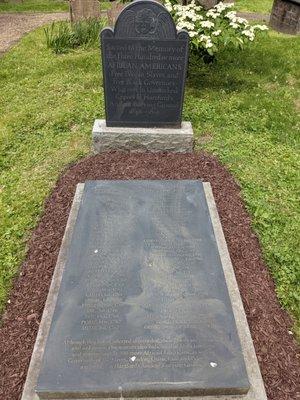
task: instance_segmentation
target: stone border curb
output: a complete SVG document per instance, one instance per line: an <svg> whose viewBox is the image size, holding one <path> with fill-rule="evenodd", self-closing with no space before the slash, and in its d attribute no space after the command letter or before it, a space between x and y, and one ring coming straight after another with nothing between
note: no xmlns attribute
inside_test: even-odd
<svg viewBox="0 0 300 400"><path fill-rule="evenodd" d="M223 268L229 294L240 340L250 384L250 391L245 395L237 397L237 399L250 400L267 400L265 389L255 351L243 305L231 260L216 205L210 183L204 182L203 184L210 215L217 244ZM214 397L206 400L212 400L219 399L220 397ZM229 396L228 399L236 399L236 396ZM223 399L227 400L227 397L221 397Z"/></svg>
<svg viewBox="0 0 300 400"><path fill-rule="evenodd" d="M34 390L36 385L44 351L56 303L64 268L68 253L68 249L71 242L72 235L79 209L83 191L84 184L80 182L77 186L62 242L56 265L45 305L36 340L31 359L21 400L40 400Z"/></svg>

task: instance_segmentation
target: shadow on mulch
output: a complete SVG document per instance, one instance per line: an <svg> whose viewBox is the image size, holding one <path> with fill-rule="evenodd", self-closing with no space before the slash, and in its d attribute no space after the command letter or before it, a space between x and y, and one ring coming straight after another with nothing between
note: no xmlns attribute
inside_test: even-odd
<svg viewBox="0 0 300 400"><path fill-rule="evenodd" d="M1 384L0 395L1 400L16 400L20 398L43 309L77 183L97 179L198 179L211 182L214 194L236 275L242 297L257 355L263 376L269 400L294 400L299 399L297 392L300 382L299 347L291 334L287 333L292 323L286 312L282 310L275 295L274 284L263 261L258 240L250 226L250 218L243 204L238 186L229 172L213 157L204 153L196 154L106 153L86 158L68 168L59 179L52 193L45 203L44 213L29 242L27 256L21 268L20 274L16 279L10 297L10 302L4 315L0 335Z"/></svg>

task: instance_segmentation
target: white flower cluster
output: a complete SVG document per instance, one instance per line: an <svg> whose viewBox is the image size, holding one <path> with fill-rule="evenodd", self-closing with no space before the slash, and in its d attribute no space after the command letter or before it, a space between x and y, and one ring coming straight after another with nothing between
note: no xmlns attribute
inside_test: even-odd
<svg viewBox="0 0 300 400"><path fill-rule="evenodd" d="M265 25L255 25L253 26L247 26L247 29L245 29L241 32L242 34L243 35L247 37L250 41L254 41L255 37L255 30L262 30L260 31L268 30L268 27Z"/></svg>
<svg viewBox="0 0 300 400"><path fill-rule="evenodd" d="M256 25L252 26L253 29L262 30L260 31L265 31L269 29L266 25Z"/></svg>
<svg viewBox="0 0 300 400"><path fill-rule="evenodd" d="M173 8L171 4L172 3L167 2L165 4L166 9L170 12L174 11L173 10Z"/></svg>
<svg viewBox="0 0 300 400"><path fill-rule="evenodd" d="M197 6L194 0L188 5L187 6L183 6L179 4L172 6L170 2L167 0L166 6L169 11L173 10L176 15L177 19L177 29L186 29L189 31L194 32L195 24L198 20L199 21L203 20L203 16L198 12L203 8L201 6Z"/></svg>
<svg viewBox="0 0 300 400"><path fill-rule="evenodd" d="M214 27L214 23L210 21L206 20L207 21L201 21L200 24L203 28L209 28L209 29Z"/></svg>
<svg viewBox="0 0 300 400"><path fill-rule="evenodd" d="M213 47L213 44L210 37L206 35L200 35L199 40L200 38L200 42L202 42L205 48L208 49Z"/></svg>
<svg viewBox="0 0 300 400"><path fill-rule="evenodd" d="M229 8L232 8L234 5L234 3L227 3L219 2L214 8L216 11L220 13L224 11Z"/></svg>
<svg viewBox="0 0 300 400"><path fill-rule="evenodd" d="M229 35L238 45L255 40L255 30L263 31L269 29L264 25L258 25L250 26L247 20L237 16L236 11L230 10L234 4L220 2L214 7L207 11L197 4L195 0L192 0L191 3L185 6L178 4L172 5L170 0L165 0L165 7L172 15L175 21L178 30L184 29L188 31L190 37L193 38L192 45L196 46L197 49L201 48L209 49L209 54L213 54L218 48L219 44L226 43L224 38Z"/></svg>
<svg viewBox="0 0 300 400"><path fill-rule="evenodd" d="M220 16L220 13L218 12L214 9L210 9L206 14L207 17L212 17L210 18L215 19Z"/></svg>
<svg viewBox="0 0 300 400"><path fill-rule="evenodd" d="M254 41L255 36L254 29L250 27L249 29L246 29L242 31L242 35L247 36L245 37L249 38L250 41Z"/></svg>
<svg viewBox="0 0 300 400"><path fill-rule="evenodd" d="M239 26L241 25L248 25L248 21L244 18L238 17L236 11L231 11L227 13L226 12L225 17L230 20L230 26L233 26L234 24L235 28L241 27Z"/></svg>
<svg viewBox="0 0 300 400"><path fill-rule="evenodd" d="M226 3L220 2L214 7L209 10L206 14L207 17L211 17L211 18L215 19L220 16L222 12L223 12L229 8L233 7L235 5L232 3Z"/></svg>

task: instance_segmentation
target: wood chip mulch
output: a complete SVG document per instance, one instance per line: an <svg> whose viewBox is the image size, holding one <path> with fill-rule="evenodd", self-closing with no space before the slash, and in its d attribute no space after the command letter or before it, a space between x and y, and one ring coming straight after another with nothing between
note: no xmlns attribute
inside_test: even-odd
<svg viewBox="0 0 300 400"><path fill-rule="evenodd" d="M259 242L251 227L251 222L240 195L240 189L227 169L215 158L204 153L196 154L106 153L101 155L91 156L68 168L58 181L50 197L46 200L44 212L28 244L28 253L14 284L0 330L0 400L16 400L20 399L43 309L67 220L75 189L77 183L96 179L199 179L211 182L215 198L238 282L269 400L299 400L300 374L299 348L292 334L289 333L292 323L286 312L281 308L275 295L274 284L263 261Z"/></svg>

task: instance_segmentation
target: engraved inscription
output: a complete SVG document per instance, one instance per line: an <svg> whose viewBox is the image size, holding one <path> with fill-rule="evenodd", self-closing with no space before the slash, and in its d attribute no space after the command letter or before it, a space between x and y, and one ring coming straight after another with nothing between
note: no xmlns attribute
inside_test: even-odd
<svg viewBox="0 0 300 400"><path fill-rule="evenodd" d="M196 367L199 363L199 358L204 351L203 345L194 340L183 340L179 341L154 339L137 341L131 340L122 340L111 342L105 342L86 340L81 340L65 339L65 349L67 356L67 364L74 364L81 369L104 368L109 363L111 369L138 368L169 368Z"/></svg>
<svg viewBox="0 0 300 400"><path fill-rule="evenodd" d="M245 393L249 386L230 302L218 253L209 219L202 183L193 181L86 181L84 192L64 270L39 378L37 391L50 398L71 393L73 397L116 398L120 395L118 387L122 385L124 397L140 397L147 396L153 390L153 397L166 397L171 393L176 397L185 390L187 394L220 392L229 387L232 394L240 393L240 387ZM211 368L210 363L218 364L216 368ZM196 385L191 389L188 382L192 382Z"/></svg>
<svg viewBox="0 0 300 400"><path fill-rule="evenodd" d="M171 16L161 4L148 1L133 2L124 9L119 16L114 29L106 28L101 32L101 42L107 126L169 126L180 127L188 54L188 47L189 37L187 32L183 31L177 32L174 22Z"/></svg>
<svg viewBox="0 0 300 400"><path fill-rule="evenodd" d="M154 33L157 27L157 22L158 24L157 18L155 14L151 9L147 8L141 10L136 13L135 18L135 29L138 34L145 35L150 35Z"/></svg>
<svg viewBox="0 0 300 400"><path fill-rule="evenodd" d="M178 41L171 44L170 41L162 41L156 44L144 42L139 40L105 39L104 46L105 57L106 85L108 93L107 104L108 109L113 113L116 120L126 117L128 121L152 116L159 120L167 112L172 123L172 116L181 106L182 86L178 83L184 80L185 70L185 64L187 44L183 41Z"/></svg>

